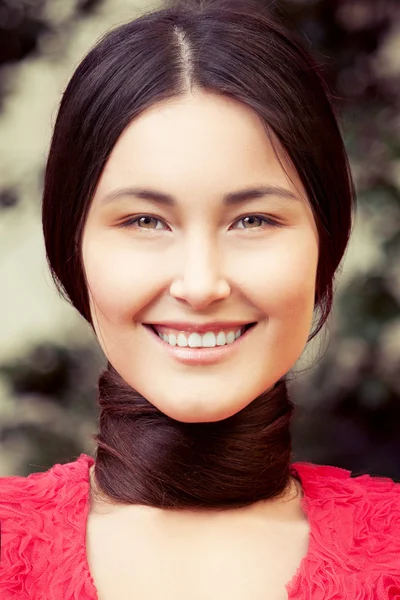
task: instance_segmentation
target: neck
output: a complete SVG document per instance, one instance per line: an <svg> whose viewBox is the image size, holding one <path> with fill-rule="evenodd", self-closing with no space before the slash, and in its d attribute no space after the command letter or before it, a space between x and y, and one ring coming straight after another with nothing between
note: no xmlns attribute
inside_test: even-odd
<svg viewBox="0 0 400 600"><path fill-rule="evenodd" d="M298 495L298 488L291 472L291 449L290 420L294 408L288 396L285 380L281 380L270 390L261 395L239 413L222 421L207 423L182 423L165 415L129 386L110 365L99 380L100 427L95 439L98 445L94 472L96 483L96 494L112 504L138 504L156 508L194 511L227 510L248 507L263 507L291 499L294 493Z"/></svg>

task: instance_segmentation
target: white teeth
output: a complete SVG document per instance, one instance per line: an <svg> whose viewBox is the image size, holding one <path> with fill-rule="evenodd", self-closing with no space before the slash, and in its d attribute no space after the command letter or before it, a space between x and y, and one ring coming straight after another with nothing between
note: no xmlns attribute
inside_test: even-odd
<svg viewBox="0 0 400 600"><path fill-rule="evenodd" d="M227 344L232 343L235 339L235 332L231 331L226 335L226 342Z"/></svg>
<svg viewBox="0 0 400 600"><path fill-rule="evenodd" d="M202 344L202 340L201 335L195 332L192 332L188 338L188 346L191 347L200 347Z"/></svg>
<svg viewBox="0 0 400 600"><path fill-rule="evenodd" d="M226 344L226 336L224 332L219 332L217 336L216 342L218 346L221 346Z"/></svg>
<svg viewBox="0 0 400 600"><path fill-rule="evenodd" d="M244 328L234 331L230 331L226 333L222 331L215 335L215 333L210 331L202 335L196 332L188 334L181 332L177 334L168 334L158 333L159 336L167 343L172 346L187 347L196 348L221 346L232 343L240 337L244 331Z"/></svg>
<svg viewBox="0 0 400 600"><path fill-rule="evenodd" d="M205 347L215 347L216 343L216 338L214 333L212 332L208 332L202 336L202 346Z"/></svg>
<svg viewBox="0 0 400 600"><path fill-rule="evenodd" d="M183 333L178 333L177 340L177 345L181 347L185 347L188 345L186 335Z"/></svg>

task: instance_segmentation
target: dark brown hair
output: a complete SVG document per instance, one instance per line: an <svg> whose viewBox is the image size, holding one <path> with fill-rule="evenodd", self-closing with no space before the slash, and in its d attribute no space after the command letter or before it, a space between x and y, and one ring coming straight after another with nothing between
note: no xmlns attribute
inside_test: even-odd
<svg viewBox="0 0 400 600"><path fill-rule="evenodd" d="M320 331L331 311L335 277L347 246L351 228L355 194L347 156L329 95L318 67L295 34L289 31L255 0L222 0L190 1L180 0L162 8L151 11L107 33L84 58L73 75L63 95L54 130L45 175L43 202L43 227L47 257L54 280L60 291L92 326L85 275L81 255L81 240L86 217L99 177L119 136L135 117L156 102L187 94L193 87L234 98L257 112L268 131L273 131L294 166L307 193L319 233L319 260L317 272L315 310L320 315L310 339ZM110 364L99 380L100 411L96 458L96 482L105 495L116 502L143 504L167 508L221 508L247 505L258 500L280 497L288 486L291 474L297 476L289 464L292 458L290 428L293 405L288 397L285 378L276 383L272 391L262 394L236 415L215 423L181 423L163 414L126 383Z"/></svg>

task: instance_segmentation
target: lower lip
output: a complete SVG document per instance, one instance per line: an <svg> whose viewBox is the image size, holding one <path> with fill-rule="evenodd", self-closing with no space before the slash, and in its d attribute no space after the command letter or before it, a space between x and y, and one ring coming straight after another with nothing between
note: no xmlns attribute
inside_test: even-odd
<svg viewBox="0 0 400 600"><path fill-rule="evenodd" d="M243 341L254 328L256 326L253 326L244 332L238 339L231 343L221 346L217 346L210 348L197 348L172 346L166 342L155 333L152 328L145 326L145 327L160 345L174 358L186 364L199 365L212 364L228 358L238 351Z"/></svg>

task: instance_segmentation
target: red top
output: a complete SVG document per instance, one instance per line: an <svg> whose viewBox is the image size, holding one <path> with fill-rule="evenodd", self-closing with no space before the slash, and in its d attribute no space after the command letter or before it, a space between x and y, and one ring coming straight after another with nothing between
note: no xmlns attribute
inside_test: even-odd
<svg viewBox="0 0 400 600"><path fill-rule="evenodd" d="M336 467L297 462L293 464L301 478L304 495L300 503L310 523L310 541L307 555L302 560L293 579L286 586L289 600L400 600L400 484L389 479L363 475L351 478L349 471ZM0 478L0 521L1 527L0 600L99 600L89 569L86 553L86 525L89 509L89 469L95 459L82 453L76 461L65 464L56 464L46 472L34 473L26 477L14 476Z"/></svg>

